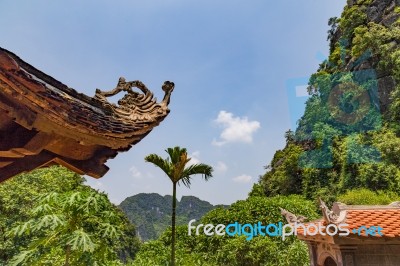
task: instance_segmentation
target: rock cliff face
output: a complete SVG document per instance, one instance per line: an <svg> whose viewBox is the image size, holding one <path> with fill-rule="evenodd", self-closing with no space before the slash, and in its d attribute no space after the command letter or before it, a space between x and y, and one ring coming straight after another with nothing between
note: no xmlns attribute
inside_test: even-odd
<svg viewBox="0 0 400 266"><path fill-rule="evenodd" d="M355 45L354 40L359 34L356 29L363 25L369 28L379 25L388 29L392 30L399 27L400 11L400 0L348 0L348 5L345 9L344 15L347 15L346 10L350 10L354 14L358 13L363 14L363 20L361 24L354 28L351 36L347 36L353 41L350 45ZM393 69L389 67L384 68L378 64L383 60L389 60L384 55L380 55L379 51L373 51L375 47L369 47L373 53L369 59L359 64L353 64L358 59L349 55L345 71L358 71L368 69L372 69L376 72L378 85L380 109L382 114L386 114L391 102L391 93L395 90L396 84L396 77L394 77ZM391 46L390 50L395 51L399 49L400 41L395 35L388 38L384 38L378 35L374 37L378 39L380 38L381 46ZM333 41L338 43L344 36L340 32ZM347 17L345 16L341 19L352 19L352 16Z"/></svg>
<svg viewBox="0 0 400 266"><path fill-rule="evenodd" d="M374 0L367 8L366 13L368 17L368 20L375 23L381 23L387 27L389 27L394 24L399 17L400 17L399 14L394 13L395 8L400 5L400 0ZM357 5L358 1L350 0L348 5L351 6ZM368 1L363 1L366 2Z"/></svg>
<svg viewBox="0 0 400 266"><path fill-rule="evenodd" d="M313 199L319 196L323 197L328 201L334 200L337 196L351 189L364 187L373 190L391 191L400 195L400 153L398 148L400 144L400 0L349 0L340 18L331 18L328 24L332 27L328 32L330 51L329 59L321 63L319 69L310 77L308 90L310 97L306 104L305 113L299 121L295 133L290 132L285 149L276 152L272 161L260 181L266 195L286 194L302 194L308 198Z"/></svg>

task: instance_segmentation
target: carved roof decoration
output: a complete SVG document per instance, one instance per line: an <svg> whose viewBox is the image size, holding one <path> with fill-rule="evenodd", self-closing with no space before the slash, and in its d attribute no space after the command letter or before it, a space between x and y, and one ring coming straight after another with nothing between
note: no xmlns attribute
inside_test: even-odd
<svg viewBox="0 0 400 266"><path fill-rule="evenodd" d="M157 102L152 93L142 82L138 81L127 82L124 78L120 78L115 88L110 91L102 91L97 89L93 98L78 92L31 66L12 53L0 47L0 182L5 180L19 173L54 164L60 164L80 174L85 174L98 178L102 176L108 171L108 167L104 165L109 158L113 158L120 152L126 151L141 140L169 114L168 106L174 86L173 82L166 81L162 86L165 95L161 102ZM108 102L107 98L122 93L126 94L116 104Z"/></svg>
<svg viewBox="0 0 400 266"><path fill-rule="evenodd" d="M297 216L294 214L286 210L287 209L280 208L281 212L281 215L285 217L286 221L291 224L294 223L304 223L307 218L303 216Z"/></svg>

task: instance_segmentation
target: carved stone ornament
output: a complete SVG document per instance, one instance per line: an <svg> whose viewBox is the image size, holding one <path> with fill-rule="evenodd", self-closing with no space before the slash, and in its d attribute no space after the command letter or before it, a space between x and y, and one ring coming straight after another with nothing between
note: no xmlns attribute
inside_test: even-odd
<svg viewBox="0 0 400 266"><path fill-rule="evenodd" d="M322 211L323 216L326 222L330 223L328 224L336 223L338 222L339 216L332 211L326 206L325 202L320 199L322 198L319 198L320 207Z"/></svg>
<svg viewBox="0 0 400 266"><path fill-rule="evenodd" d="M95 97L94 98L100 101L104 108L112 112L119 117L138 122L143 121L150 122L154 122L158 120L158 117L167 115L169 111L168 106L171 94L174 88L174 83L166 80L162 86L162 89L165 93L163 100L158 104L152 93L140 80L126 82L125 78L120 77L116 87L110 91L101 91L100 89L96 89ZM118 106L112 103L108 102L107 97L111 97L116 95L121 92L127 92L118 102ZM133 88L138 88L139 92L134 91Z"/></svg>
<svg viewBox="0 0 400 266"><path fill-rule="evenodd" d="M280 208L281 212L281 215L284 216L288 223L304 223L307 218L303 216L297 216L294 214L282 208Z"/></svg>

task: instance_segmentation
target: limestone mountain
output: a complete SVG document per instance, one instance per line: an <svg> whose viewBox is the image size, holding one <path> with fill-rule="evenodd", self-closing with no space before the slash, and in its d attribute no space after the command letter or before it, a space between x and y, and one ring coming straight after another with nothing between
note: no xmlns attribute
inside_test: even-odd
<svg viewBox="0 0 400 266"><path fill-rule="evenodd" d="M375 191L381 190L400 194L400 26L400 0L349 0L340 18L331 18L328 24L332 27L328 32L328 39L330 46L330 54L328 59L321 63L319 69L311 77L308 84L309 99L307 100L304 114L298 122L298 126L295 132L290 131L286 132L286 147L276 152L271 162L266 168L266 172L260 179L260 183L254 188L252 193L262 193L270 196L277 195L301 194L310 199L320 196L329 202L335 199L338 195L355 188L365 188Z"/></svg>
<svg viewBox="0 0 400 266"><path fill-rule="evenodd" d="M172 196L168 195L162 196L156 193L141 193L136 195L126 198L119 206L131 222L136 226L139 237L144 241L158 238L171 223ZM224 205L217 205L215 206L194 196L182 196L181 200L177 202L177 224L180 225L187 224L192 219L198 220L205 214L213 209L220 207L224 208L228 206Z"/></svg>

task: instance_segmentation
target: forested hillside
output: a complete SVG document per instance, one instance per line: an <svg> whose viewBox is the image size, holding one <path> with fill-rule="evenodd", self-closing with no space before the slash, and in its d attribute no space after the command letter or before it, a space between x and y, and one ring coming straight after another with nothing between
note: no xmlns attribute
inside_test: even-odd
<svg viewBox="0 0 400 266"><path fill-rule="evenodd" d="M171 225L171 220L172 196L168 195L162 196L156 193L142 193L126 198L119 206L131 222L136 225L139 237L144 241L157 238ZM220 207L226 207L228 206L219 205L215 206L206 201L201 200L193 196L183 196L180 201L177 202L177 224L182 225L186 224L193 219L199 220L203 215L215 208Z"/></svg>
<svg viewBox="0 0 400 266"><path fill-rule="evenodd" d="M319 70L310 77L308 89L310 96L306 104L305 113L298 122L297 130L286 132L286 147L276 152L260 181L264 194L268 196L279 195L300 194L311 200L320 196L331 202L339 195L356 188L366 188L373 191L400 193L400 33L399 23L400 13L399 1L383 0L375 1L367 0L349 1L340 18L330 18L329 23L331 30L327 33L330 44L330 54L328 59L320 64Z"/></svg>

